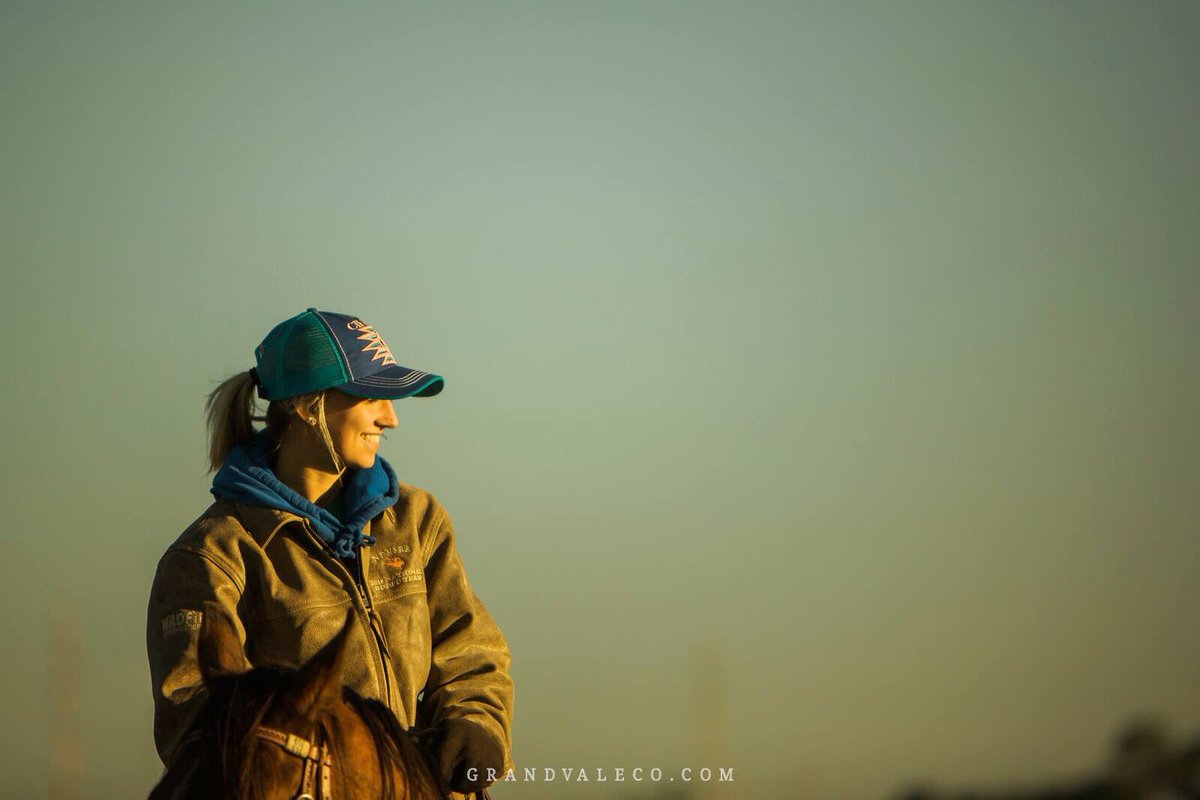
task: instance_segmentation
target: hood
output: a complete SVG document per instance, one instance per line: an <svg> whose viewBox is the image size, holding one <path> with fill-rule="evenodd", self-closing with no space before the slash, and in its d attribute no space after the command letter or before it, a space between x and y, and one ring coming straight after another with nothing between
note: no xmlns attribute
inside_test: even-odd
<svg viewBox="0 0 1200 800"><path fill-rule="evenodd" d="M374 537L362 535L364 525L399 499L399 486L394 470L378 455L371 469L347 469L343 481L341 518L313 503L279 480L271 468L268 457L271 441L265 429L248 441L234 446L214 477L211 493L215 496L292 513L310 520L318 534L331 545L338 556L345 558L357 558L356 549L361 544L374 544Z"/></svg>

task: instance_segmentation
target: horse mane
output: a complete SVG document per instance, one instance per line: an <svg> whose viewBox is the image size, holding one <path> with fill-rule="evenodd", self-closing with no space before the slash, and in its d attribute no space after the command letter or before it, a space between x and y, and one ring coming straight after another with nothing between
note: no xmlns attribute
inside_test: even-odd
<svg viewBox="0 0 1200 800"><path fill-rule="evenodd" d="M208 724L200 729L212 731L217 739L217 750L221 767L221 781L226 790L236 790L236 796L250 800L260 800L267 795L269 785L262 771L253 769L257 752L264 742L253 733L274 705L286 672L265 666L245 673L217 678L207 684L210 693L205 712L197 722L197 726Z"/></svg>
<svg viewBox="0 0 1200 800"><path fill-rule="evenodd" d="M343 687L343 699L366 724L379 757L382 774L383 797L406 800L410 797L448 797L449 790L429 766L430 762L410 734L403 729L390 709L380 701L364 697L348 687ZM405 793L397 796L393 772L387 765L398 766L406 779ZM346 764L345 754L340 751L340 736L333 736L332 741L335 757Z"/></svg>

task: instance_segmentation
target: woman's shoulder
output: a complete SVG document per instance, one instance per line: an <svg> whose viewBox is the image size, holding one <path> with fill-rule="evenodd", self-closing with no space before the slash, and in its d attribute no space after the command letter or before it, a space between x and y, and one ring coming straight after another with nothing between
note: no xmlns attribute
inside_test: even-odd
<svg viewBox="0 0 1200 800"><path fill-rule="evenodd" d="M399 482L399 498L385 513L390 513L394 522L400 526L411 525L422 531L435 530L446 516L446 510L432 492L411 484Z"/></svg>
<svg viewBox="0 0 1200 800"><path fill-rule="evenodd" d="M252 538L243 522L236 503L224 498L218 498L185 529L167 549L167 553L183 551L196 553L209 556L226 554L236 551L247 538Z"/></svg>

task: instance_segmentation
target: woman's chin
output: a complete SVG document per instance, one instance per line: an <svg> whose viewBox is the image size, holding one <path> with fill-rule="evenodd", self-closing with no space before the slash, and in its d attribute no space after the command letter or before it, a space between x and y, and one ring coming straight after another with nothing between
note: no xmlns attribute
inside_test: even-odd
<svg viewBox="0 0 1200 800"><path fill-rule="evenodd" d="M377 455L374 453L360 455L352 461L346 461L349 466L360 469L370 469L374 467Z"/></svg>

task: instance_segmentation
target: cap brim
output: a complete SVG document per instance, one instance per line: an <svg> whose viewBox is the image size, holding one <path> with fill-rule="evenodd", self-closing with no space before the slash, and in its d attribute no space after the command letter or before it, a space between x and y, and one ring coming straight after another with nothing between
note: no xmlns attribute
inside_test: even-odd
<svg viewBox="0 0 1200 800"><path fill-rule="evenodd" d="M412 396L421 397L429 397L438 394L444 386L444 380L441 376L393 364L371 375L358 377L351 381L333 388L355 396L378 399L399 399Z"/></svg>

